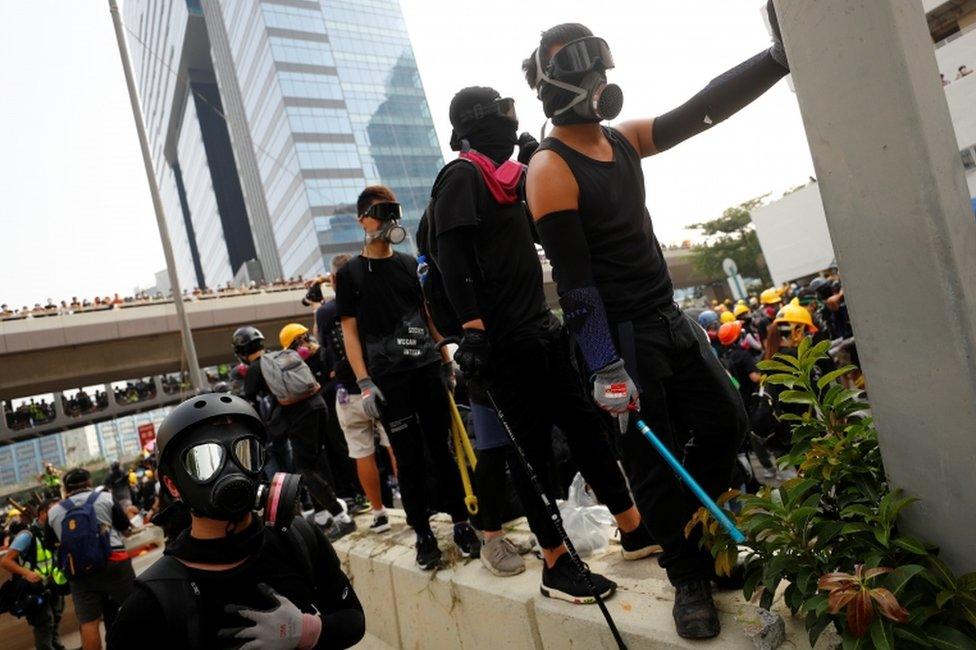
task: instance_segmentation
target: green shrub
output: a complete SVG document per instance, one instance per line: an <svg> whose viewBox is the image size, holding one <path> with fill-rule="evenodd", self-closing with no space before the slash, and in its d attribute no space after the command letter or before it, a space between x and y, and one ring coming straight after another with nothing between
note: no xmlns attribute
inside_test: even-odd
<svg viewBox="0 0 976 650"><path fill-rule="evenodd" d="M829 624L842 636L844 648L890 648L895 647L976 648L976 572L957 577L938 556L937 548L898 529L898 514L916 500L889 486L883 466L874 425L863 392L844 388L836 380L854 367L850 365L818 378L816 363L827 356L828 341L813 346L808 338L799 347L796 356L777 354L773 360L760 362L767 384L782 387L781 402L801 405L802 414L784 414L792 429L792 447L780 460L780 465L797 468L798 476L777 488L764 487L755 495L727 493L721 501L738 500L737 526L747 535L744 595L748 600L758 593L760 606L768 608L780 583L788 583L782 595L792 614L802 616L812 645ZM702 544L712 551L718 572L728 573L741 550L703 507L688 524L686 534L700 524L703 530Z"/></svg>

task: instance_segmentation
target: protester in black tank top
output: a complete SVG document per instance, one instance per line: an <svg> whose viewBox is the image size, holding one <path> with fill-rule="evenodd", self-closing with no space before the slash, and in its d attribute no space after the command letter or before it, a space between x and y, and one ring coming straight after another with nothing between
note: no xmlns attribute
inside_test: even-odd
<svg viewBox="0 0 976 650"><path fill-rule="evenodd" d="M427 214L431 254L442 275L447 295L465 333L455 357L469 383L472 402L490 408L485 390L490 392L534 469L547 468L552 451L552 431L555 424L566 434L577 466L598 497L618 519L624 559L640 559L658 550L640 519L609 445L603 415L589 402L569 357L569 348L545 302L541 268L530 222L519 191L525 166L509 160L514 150L518 123L514 118L514 104L491 88L471 87L461 90L452 100L450 113L455 135L451 140L462 153L438 175ZM495 492L504 488L504 468L507 460L531 528L545 554L541 591L544 595L574 602L593 602L590 590L574 567L542 501L503 440L503 445L479 446L477 477L485 533L484 564L496 575L515 574L520 562L504 551L500 514L491 508L500 501ZM595 573L591 576L601 597L609 596L617 585ZM474 431L480 441L486 431ZM503 569L511 563L512 574Z"/></svg>
<svg viewBox="0 0 976 650"><path fill-rule="evenodd" d="M525 75L555 127L530 162L526 188L528 204L554 272L564 316L593 379L593 398L600 407L619 417L623 459L640 512L664 550L660 560L676 590L674 614L677 632L684 638L711 638L719 633L720 625L711 595L712 557L698 546L698 530L687 540L682 531L699 504L643 436L628 428L628 415L633 409L664 442L713 498L729 489L735 454L748 427L741 401L700 328L673 304L671 280L645 205L645 187L639 159L663 151L733 115L789 73L773 11L774 45L717 78L682 106L655 118L625 122L612 129L600 126L601 120L617 116L623 100L619 87L607 83L606 70L614 66L608 45L580 24L561 24L543 33L539 46L523 64Z"/></svg>

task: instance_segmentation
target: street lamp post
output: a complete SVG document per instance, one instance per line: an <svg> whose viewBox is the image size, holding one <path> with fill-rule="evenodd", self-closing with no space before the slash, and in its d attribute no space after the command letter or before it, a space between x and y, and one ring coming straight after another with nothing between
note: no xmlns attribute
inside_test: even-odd
<svg viewBox="0 0 976 650"><path fill-rule="evenodd" d="M177 275L174 256L155 175L144 123L132 71L122 23L116 0L108 0L114 26L134 119L138 135L158 228L166 262L174 303L181 329L183 348L188 366L191 383L196 390L204 388L204 381L199 365L191 330L182 299L182 293Z"/></svg>

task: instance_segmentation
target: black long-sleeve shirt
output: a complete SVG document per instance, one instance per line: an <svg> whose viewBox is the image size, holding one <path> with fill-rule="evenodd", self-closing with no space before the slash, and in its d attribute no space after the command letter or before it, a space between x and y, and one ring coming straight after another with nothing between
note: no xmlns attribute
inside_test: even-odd
<svg viewBox="0 0 976 650"><path fill-rule="evenodd" d="M302 560L284 537L265 527L261 551L239 566L223 571L187 570L200 593L198 603L202 648L222 647L216 636L220 628L236 628L252 624L248 620L224 612L224 606L231 604L266 610L270 606L256 588L259 583L264 583L293 602L302 612L313 613L316 609L322 618L322 629L316 648L323 649L349 648L365 635L365 619L362 607L347 577L342 573L339 560L331 545L318 528L314 527L316 546L309 549L313 564L313 576L308 576ZM116 622L108 633L107 648L111 650L132 648L170 650L187 647L186 639L176 638L166 622L171 613L165 613L151 591L137 581L135 589L120 609ZM184 547L193 545L193 538L181 539ZM183 589L185 585L174 583L175 588Z"/></svg>

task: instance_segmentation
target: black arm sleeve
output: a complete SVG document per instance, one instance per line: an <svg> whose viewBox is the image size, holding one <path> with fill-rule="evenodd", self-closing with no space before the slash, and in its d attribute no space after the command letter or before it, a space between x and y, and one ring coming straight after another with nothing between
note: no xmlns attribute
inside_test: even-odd
<svg viewBox="0 0 976 650"><path fill-rule="evenodd" d="M452 229L438 236L437 245L437 266L441 273L445 291L459 321L463 323L480 318L480 312L475 293L473 269L477 269L476 254L474 246L475 226L463 226Z"/></svg>
<svg viewBox="0 0 976 650"><path fill-rule="evenodd" d="M704 89L680 106L655 118L652 129L653 142L658 151L664 151L728 118L758 98L789 72L775 60L767 49L712 80Z"/></svg>
<svg viewBox="0 0 976 650"><path fill-rule="evenodd" d="M322 630L315 648L322 650L344 649L351 647L360 641L365 634L365 618L362 606L350 582L341 569L339 559L335 551L318 527L313 527L318 549L315 572L317 591L316 604L320 612L322 621Z"/></svg>
<svg viewBox="0 0 976 650"><path fill-rule="evenodd" d="M619 359L611 333L608 319L603 302L593 279L589 250L577 210L565 210L545 215L537 221L537 229L546 254L552 265L565 321L577 342L590 371L596 372Z"/></svg>

